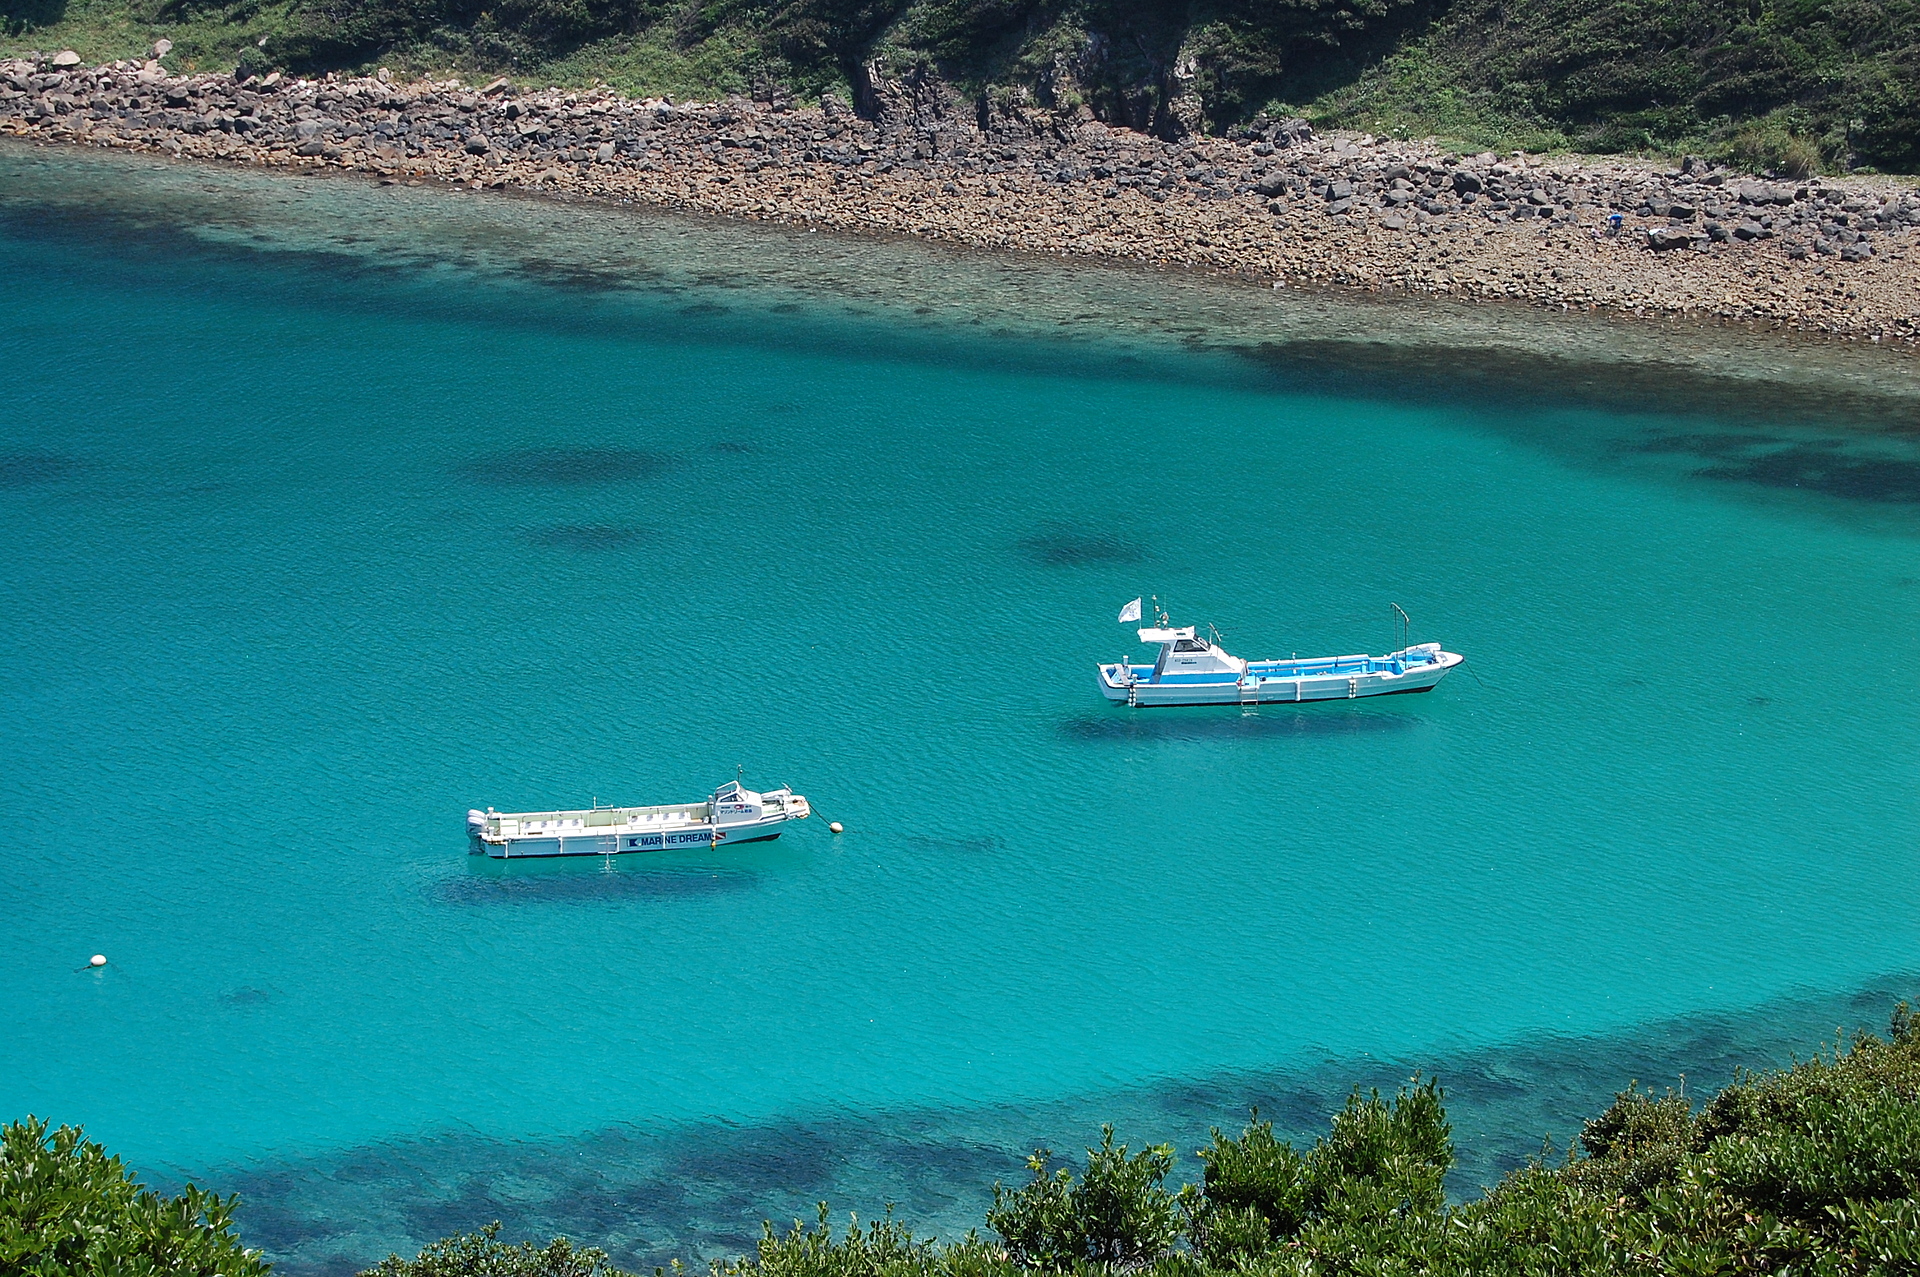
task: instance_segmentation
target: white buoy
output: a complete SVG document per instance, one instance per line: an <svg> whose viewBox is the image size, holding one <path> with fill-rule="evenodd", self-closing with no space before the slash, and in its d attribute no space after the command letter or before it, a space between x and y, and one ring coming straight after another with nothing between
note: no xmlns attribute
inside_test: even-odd
<svg viewBox="0 0 1920 1277"><path fill-rule="evenodd" d="M93 967L101 967L107 964L107 958L101 954L94 954L90 959L90 965Z"/></svg>
<svg viewBox="0 0 1920 1277"><path fill-rule="evenodd" d="M837 834L844 832L843 825L839 822L830 822L829 828L832 833Z"/></svg>

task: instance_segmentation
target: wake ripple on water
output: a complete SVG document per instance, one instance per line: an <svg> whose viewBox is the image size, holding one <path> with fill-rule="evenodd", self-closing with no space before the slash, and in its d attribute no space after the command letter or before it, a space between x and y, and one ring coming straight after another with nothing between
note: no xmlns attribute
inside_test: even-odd
<svg viewBox="0 0 1920 1277"><path fill-rule="evenodd" d="M597 524L566 524L527 529L518 534L522 541L539 548L565 550L587 553L599 553L626 548L658 535L655 529L644 527Z"/></svg>
<svg viewBox="0 0 1920 1277"><path fill-rule="evenodd" d="M703 872L609 865L585 859L523 866L487 866L487 870L439 880L428 889L429 898L440 905L479 906L601 903L614 901L702 899L750 892L758 886L758 875L745 871Z"/></svg>

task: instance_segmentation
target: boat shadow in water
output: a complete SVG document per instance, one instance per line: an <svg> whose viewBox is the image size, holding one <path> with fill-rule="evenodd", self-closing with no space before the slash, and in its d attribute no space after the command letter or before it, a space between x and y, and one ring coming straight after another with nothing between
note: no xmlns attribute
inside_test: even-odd
<svg viewBox="0 0 1920 1277"><path fill-rule="evenodd" d="M20 451L16 452L0 452L0 489L26 488L31 486L54 483L80 473L85 465L78 457L42 452Z"/></svg>
<svg viewBox="0 0 1920 1277"><path fill-rule="evenodd" d="M1140 546L1107 530L1085 528L1063 521L1055 520L1044 523L1030 535L1017 542L1017 549L1033 564L1044 567L1091 567L1140 564L1148 557Z"/></svg>
<svg viewBox="0 0 1920 1277"><path fill-rule="evenodd" d="M429 898L438 904L472 907L591 903L615 901L703 899L751 892L759 887L760 875L736 868L678 867L666 868L604 862L596 857L564 861L475 864L465 874L436 881L428 889Z"/></svg>
<svg viewBox="0 0 1920 1277"><path fill-rule="evenodd" d="M458 467L458 472L467 479L491 486L521 488L576 488L598 484L653 479L673 468L680 460L672 454L654 450L612 447L534 447L488 455L467 461Z"/></svg>
<svg viewBox="0 0 1920 1277"><path fill-rule="evenodd" d="M1353 709L1342 710L1281 708L1269 705L1250 715L1229 707L1160 708L1109 713L1091 711L1068 716L1059 723L1060 734L1070 740L1089 742L1123 741L1130 742L1239 740L1367 735L1404 732L1416 729L1422 721L1414 715Z"/></svg>

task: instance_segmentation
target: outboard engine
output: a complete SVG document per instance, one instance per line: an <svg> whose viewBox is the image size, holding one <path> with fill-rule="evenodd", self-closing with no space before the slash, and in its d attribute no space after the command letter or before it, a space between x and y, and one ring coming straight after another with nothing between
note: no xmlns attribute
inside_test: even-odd
<svg viewBox="0 0 1920 1277"><path fill-rule="evenodd" d="M481 843L481 836L485 831L487 823L487 814L477 809L470 809L467 814L466 825L473 851L478 852L482 850Z"/></svg>

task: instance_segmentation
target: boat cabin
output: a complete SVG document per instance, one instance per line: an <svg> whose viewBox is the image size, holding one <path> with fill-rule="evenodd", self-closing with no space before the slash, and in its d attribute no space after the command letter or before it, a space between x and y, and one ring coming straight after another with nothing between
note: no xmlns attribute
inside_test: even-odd
<svg viewBox="0 0 1920 1277"><path fill-rule="evenodd" d="M1246 672L1247 662L1229 654L1214 644L1197 636L1195 626L1183 627L1143 627L1138 630L1140 642L1160 645L1161 650L1154 664L1149 682L1178 681L1220 681L1223 676L1237 679Z"/></svg>
<svg viewBox="0 0 1920 1277"><path fill-rule="evenodd" d="M762 794L745 790L737 781L728 782L717 789L712 798L712 817L715 825L730 825L759 821L763 814Z"/></svg>

